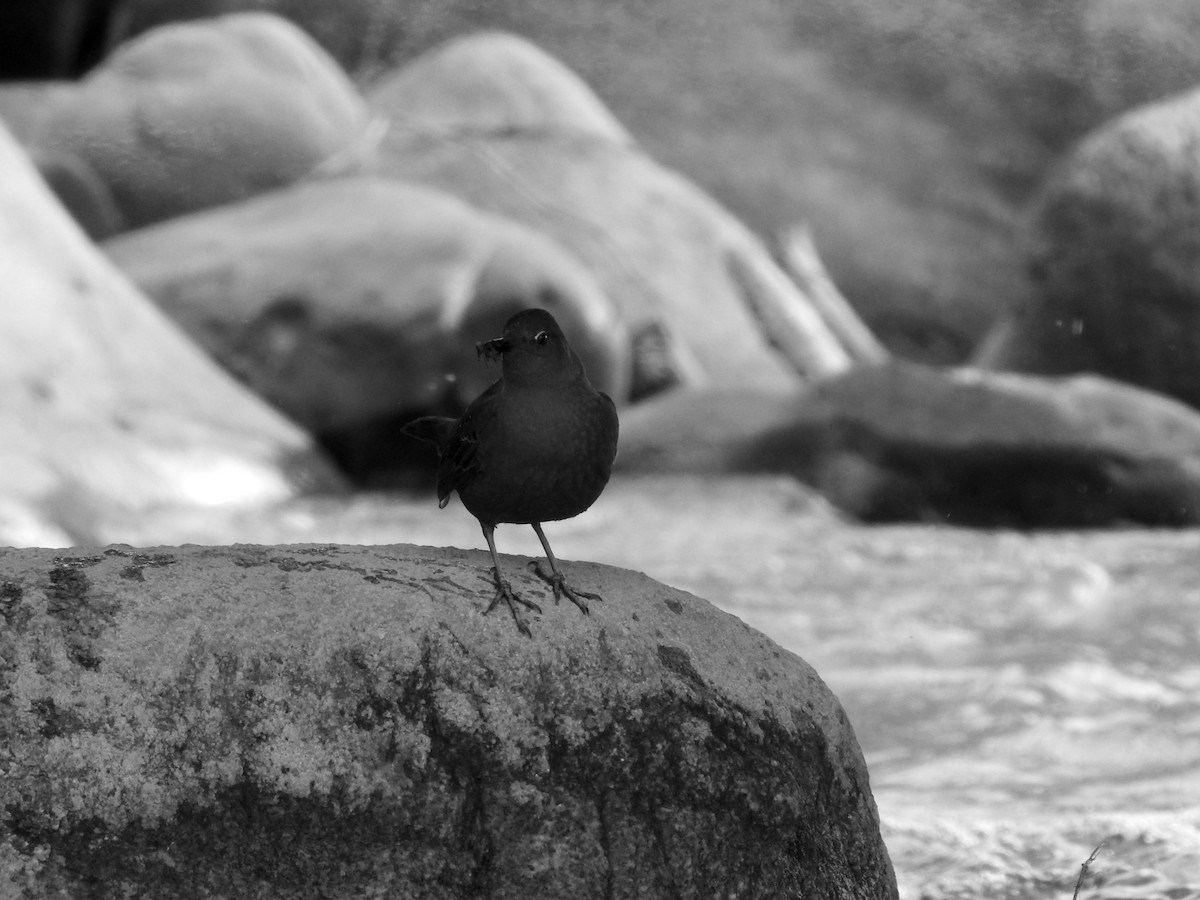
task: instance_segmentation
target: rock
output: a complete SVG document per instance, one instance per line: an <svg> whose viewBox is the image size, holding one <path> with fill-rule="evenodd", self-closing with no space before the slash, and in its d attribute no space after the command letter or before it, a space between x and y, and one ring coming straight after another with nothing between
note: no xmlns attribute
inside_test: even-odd
<svg viewBox="0 0 1200 900"><path fill-rule="evenodd" d="M1200 523L1200 413L1159 395L1095 376L1054 379L962 369L939 370L900 361L880 366L863 367L792 396L727 393L671 395L623 416L621 465L627 469L728 472L788 472L819 488L834 504L868 521L923 520L978 526L1059 527L1101 526L1118 522L1179 526Z"/></svg>
<svg viewBox="0 0 1200 900"><path fill-rule="evenodd" d="M45 130L49 122L59 114L61 110L74 104L78 88L74 81L37 81L33 82L0 82L0 117L16 139L24 145L45 145Z"/></svg>
<svg viewBox="0 0 1200 900"><path fill-rule="evenodd" d="M609 129L592 124L600 104L562 65L519 39L488 34L457 39L397 73L368 96L370 107L391 123L377 164L381 172L441 189L550 234L589 267L635 336L635 395L649 394L671 383L777 388L798 384L797 368L805 375L831 374L850 365L844 350L755 237L729 213L686 179L660 166ZM502 108L539 112L485 117L470 125L474 107L452 108L449 103L494 69L493 83L514 94ZM534 72L537 57L548 81L532 94L528 86L531 74L509 79L508 71ZM785 349L787 360L772 350L772 341ZM552 94L555 78L565 82Z"/></svg>
<svg viewBox="0 0 1200 900"><path fill-rule="evenodd" d="M854 373L816 389L813 409L830 422L830 435L813 474L819 487L831 488L855 472L878 480L878 487L860 497L833 492L832 500L871 520L918 517L969 525L1096 526L1122 521L1156 525L1186 525L1200 522L1200 416L1187 407L1156 394L1094 376L1053 379L996 374L967 369L941 371L911 364L898 363ZM787 432L786 427L754 449L760 455L784 449L776 439Z"/></svg>
<svg viewBox="0 0 1200 900"><path fill-rule="evenodd" d="M405 114L394 119L393 127L404 130L410 117L421 131L502 133L507 132L571 132L621 144L631 144L634 139L584 81L562 63L522 37L502 32L484 32L450 41L437 52L421 56L373 91L371 101L373 107Z"/></svg>
<svg viewBox="0 0 1200 900"><path fill-rule="evenodd" d="M107 183L90 163L71 148L55 146L47 137L48 126L66 111L74 109L78 88L74 82L19 82L0 85L0 117L31 156L33 162L54 193L88 235L98 240L125 228L125 218Z"/></svg>
<svg viewBox="0 0 1200 900"><path fill-rule="evenodd" d="M1047 180L1035 204L1028 236L1028 264L1034 288L1026 306L998 325L975 358L984 367L1042 373L1091 371L1153 389L1200 407L1200 268L1197 264L1200 228L1200 163L1195 152L1200 139L1200 90L1129 112L1092 134L1064 159Z"/></svg>
<svg viewBox="0 0 1200 900"><path fill-rule="evenodd" d="M615 467L618 471L636 472L655 471L663 472L724 473L741 471L748 443L795 417L799 394L795 391L773 392L746 390L699 390L677 389L645 400L622 412L620 445Z"/></svg>
<svg viewBox="0 0 1200 900"><path fill-rule="evenodd" d="M160 507L194 508L227 505L267 505L297 495L303 487L332 486L340 483L300 431L233 382L184 337L104 259L62 210L7 131L0 125L0 306L0 491L0 544L58 544L101 539L115 522Z"/></svg>
<svg viewBox="0 0 1200 900"><path fill-rule="evenodd" d="M584 268L550 240L514 222L476 210L449 195L385 179L347 178L300 184L233 205L194 214L116 238L104 244L110 258L225 367L311 432L347 442L384 422L432 409L459 411L500 374L478 361L474 343L499 334L509 315L533 305L552 310L586 364L593 382L621 402L629 392L629 341L610 303ZM357 448L356 470L385 463L395 444Z"/></svg>
<svg viewBox="0 0 1200 900"><path fill-rule="evenodd" d="M123 45L80 83L72 102L55 110L43 133L41 147L75 155L98 173L117 201L127 228L236 200L296 180L337 155L351 151L368 126L364 103L343 71L301 30L280 18L262 13L247 13L159 27Z"/></svg>
<svg viewBox="0 0 1200 900"><path fill-rule="evenodd" d="M60 203L67 209L80 227L95 241L116 233L124 228L125 218L113 193L100 174L78 155L70 152L58 152L43 148L34 150L33 161L38 171Z"/></svg>
<svg viewBox="0 0 1200 900"><path fill-rule="evenodd" d="M695 596L624 570L573 562L570 570L606 596L589 617L548 603L525 639L507 617L481 614L492 592L488 554L397 545L381 548L300 545L0 552L0 705L3 817L0 821L0 886L41 894L150 895L333 897L713 897L895 898L896 887L860 750L840 704L807 663ZM511 559L518 589L540 596L543 586Z"/></svg>

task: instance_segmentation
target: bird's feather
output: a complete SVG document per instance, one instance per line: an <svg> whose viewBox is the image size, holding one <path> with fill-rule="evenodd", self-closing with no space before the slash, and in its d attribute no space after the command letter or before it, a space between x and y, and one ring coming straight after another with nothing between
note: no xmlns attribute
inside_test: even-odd
<svg viewBox="0 0 1200 900"><path fill-rule="evenodd" d="M501 389L503 382L497 381L471 403L459 419L434 416L421 417L405 425L402 430L406 435L435 444L439 458L437 490L440 508L446 506L452 493L469 484L479 472L476 457L479 428L494 416L495 397Z"/></svg>

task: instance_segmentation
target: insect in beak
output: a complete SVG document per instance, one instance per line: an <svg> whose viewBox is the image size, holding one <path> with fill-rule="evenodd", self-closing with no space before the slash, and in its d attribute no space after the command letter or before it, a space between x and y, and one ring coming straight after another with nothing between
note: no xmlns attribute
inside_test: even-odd
<svg viewBox="0 0 1200 900"><path fill-rule="evenodd" d="M496 359L511 348L511 344L506 338L503 337L476 343L477 356L490 360Z"/></svg>

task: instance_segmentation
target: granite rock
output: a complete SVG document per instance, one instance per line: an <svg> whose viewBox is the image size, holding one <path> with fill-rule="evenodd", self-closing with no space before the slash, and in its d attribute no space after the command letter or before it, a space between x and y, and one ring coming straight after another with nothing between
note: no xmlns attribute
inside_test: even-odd
<svg viewBox="0 0 1200 900"><path fill-rule="evenodd" d="M296 545L0 552L0 890L38 896L87 890L99 899L132 894L281 897L714 897L895 898L896 887L859 747L839 703L808 664L703 600L628 571L568 561L573 578L604 595L587 617L544 596L544 586L509 557L515 588L544 603L526 639L506 615L482 615L492 590L487 553L405 546L363 547Z"/></svg>

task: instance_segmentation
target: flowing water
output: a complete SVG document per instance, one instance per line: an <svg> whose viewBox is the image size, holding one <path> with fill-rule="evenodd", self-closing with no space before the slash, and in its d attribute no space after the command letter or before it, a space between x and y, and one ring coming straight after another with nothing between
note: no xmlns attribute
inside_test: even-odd
<svg viewBox="0 0 1200 900"><path fill-rule="evenodd" d="M1104 841L1078 889L1081 900L1144 898L1200 899L1200 533L1137 530L1033 535L918 526L866 527L846 522L808 491L785 478L712 478L619 476L588 514L546 527L555 552L564 559L587 559L632 568L695 593L743 619L812 664L844 703L864 750L902 898L1072 898L1085 859ZM369 544L400 542L482 548L477 523L456 503L439 512L432 497L370 496L352 500L297 503L267 520L143 523L124 538L132 543L329 541ZM501 552L536 556L541 552L531 528L506 525L496 532Z"/></svg>

